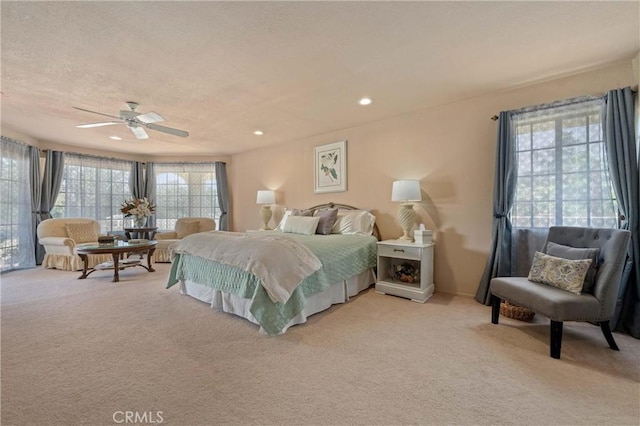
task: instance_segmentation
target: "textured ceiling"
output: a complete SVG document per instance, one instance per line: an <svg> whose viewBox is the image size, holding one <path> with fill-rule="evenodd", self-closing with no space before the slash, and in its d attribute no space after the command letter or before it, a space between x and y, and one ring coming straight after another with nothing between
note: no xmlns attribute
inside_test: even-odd
<svg viewBox="0 0 640 426"><path fill-rule="evenodd" d="M330 132L389 117L634 57L640 49L639 2L182 2L1 2L2 125L37 139L85 147L137 154L153 152L157 155L224 155ZM78 124L102 121L102 117L72 109L72 105L117 116L129 100L140 103L139 112L155 111L165 118L165 125L190 131L186 139L149 130L150 139L138 142L124 125L87 129L74 128ZM375 98L374 105L359 107L355 101L365 95ZM266 132L261 138L252 134L257 128ZM123 136L123 141L110 141L109 135Z"/></svg>

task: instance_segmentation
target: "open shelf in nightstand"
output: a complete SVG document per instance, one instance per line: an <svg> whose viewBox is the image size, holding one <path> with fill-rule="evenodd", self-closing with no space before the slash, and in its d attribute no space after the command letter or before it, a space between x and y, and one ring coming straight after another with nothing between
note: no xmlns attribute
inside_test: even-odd
<svg viewBox="0 0 640 426"><path fill-rule="evenodd" d="M433 244L420 244L397 240L386 240L378 243L377 281L375 288L376 292L408 298L414 301L424 303L434 293L433 276Z"/></svg>
<svg viewBox="0 0 640 426"><path fill-rule="evenodd" d="M420 288L420 278L421 262L417 260L404 259L384 256L380 256L378 266L378 277L380 281L382 281L411 287Z"/></svg>

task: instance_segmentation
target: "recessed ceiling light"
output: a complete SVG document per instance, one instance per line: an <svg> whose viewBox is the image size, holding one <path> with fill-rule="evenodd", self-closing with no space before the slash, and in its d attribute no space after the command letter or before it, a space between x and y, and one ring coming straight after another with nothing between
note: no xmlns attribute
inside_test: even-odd
<svg viewBox="0 0 640 426"><path fill-rule="evenodd" d="M260 130L256 130L255 132L254 130L254 134L259 136L264 135L264 132Z"/></svg>
<svg viewBox="0 0 640 426"><path fill-rule="evenodd" d="M110 139L115 140L122 140L122 138L117 136L109 136Z"/></svg>
<svg viewBox="0 0 640 426"><path fill-rule="evenodd" d="M369 105L373 103L373 99L368 97L364 97L360 99L359 98L358 103L359 105L364 106Z"/></svg>

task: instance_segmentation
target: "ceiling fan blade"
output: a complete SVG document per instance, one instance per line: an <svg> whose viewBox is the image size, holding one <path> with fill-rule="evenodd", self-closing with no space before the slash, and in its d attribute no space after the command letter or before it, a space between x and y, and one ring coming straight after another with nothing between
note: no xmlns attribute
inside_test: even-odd
<svg viewBox="0 0 640 426"><path fill-rule="evenodd" d="M102 113L85 109L83 108L73 106L73 108L82 111L87 112L104 116L116 119L121 119L120 117Z"/></svg>
<svg viewBox="0 0 640 426"><path fill-rule="evenodd" d="M139 139L148 139L148 135L144 129L142 127L138 126L129 126L129 128L138 140Z"/></svg>
<svg viewBox="0 0 640 426"><path fill-rule="evenodd" d="M169 134L181 137L188 137L189 133L186 131L159 125L151 123L147 124L145 124L146 127L150 129L155 130Z"/></svg>
<svg viewBox="0 0 640 426"><path fill-rule="evenodd" d="M158 114L154 112L147 112L149 113L140 114L136 116L136 119L146 124L160 122L164 121L164 118Z"/></svg>
<svg viewBox="0 0 640 426"><path fill-rule="evenodd" d="M77 125L74 127L81 128L92 128L106 126L119 124L123 124L122 123L121 121L111 121L107 122L102 122L92 123Z"/></svg>

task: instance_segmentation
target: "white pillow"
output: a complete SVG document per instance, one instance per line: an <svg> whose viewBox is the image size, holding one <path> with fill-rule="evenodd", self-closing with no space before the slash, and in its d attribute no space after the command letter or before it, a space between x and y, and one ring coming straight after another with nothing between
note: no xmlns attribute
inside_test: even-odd
<svg viewBox="0 0 640 426"><path fill-rule="evenodd" d="M373 231L373 226L375 222L375 216L368 211L360 210L340 210L335 224L332 229L332 234L349 234L372 235Z"/></svg>
<svg viewBox="0 0 640 426"><path fill-rule="evenodd" d="M298 216L288 215L286 218L283 229L283 232L288 233L311 235L315 234L319 221L320 217Z"/></svg>
<svg viewBox="0 0 640 426"><path fill-rule="evenodd" d="M284 229L284 225L286 221L287 218L291 215L292 211L293 210L285 210L283 216L281 220L275 229L276 230L283 231Z"/></svg>

